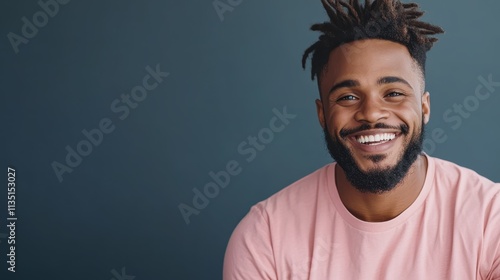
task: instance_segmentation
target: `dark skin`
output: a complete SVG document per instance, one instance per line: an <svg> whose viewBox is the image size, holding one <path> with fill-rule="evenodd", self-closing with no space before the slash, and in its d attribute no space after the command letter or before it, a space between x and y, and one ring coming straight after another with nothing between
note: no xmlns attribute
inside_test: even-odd
<svg viewBox="0 0 500 280"><path fill-rule="evenodd" d="M357 165L363 171L378 170L394 166L401 158L402 152L413 136L420 134L422 123L428 123L430 114L430 102L429 93L424 91L424 83L421 70L413 59L405 46L391 41L375 39L361 41L356 41L335 49L330 54L329 61L319 79L320 99L316 103L319 122L323 128L327 127L329 133L340 141L350 150ZM335 171L337 188L342 202L353 215L362 220L370 222L378 222L387 221L399 215L413 203L422 189L426 177L427 163L425 156L420 155L402 181L392 190L381 194L359 192L347 179L344 170L337 163ZM406 124L409 128L409 135L404 135L395 129L372 129L352 134L342 139L339 133L341 129L354 129L363 124L373 125L382 123L392 126ZM360 137L383 135L393 135L394 139L366 145L359 142Z"/></svg>

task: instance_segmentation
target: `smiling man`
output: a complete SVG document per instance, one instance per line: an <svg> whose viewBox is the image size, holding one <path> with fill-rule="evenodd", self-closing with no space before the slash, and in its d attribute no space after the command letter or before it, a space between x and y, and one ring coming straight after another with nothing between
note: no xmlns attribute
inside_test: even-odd
<svg viewBox="0 0 500 280"><path fill-rule="evenodd" d="M254 206L234 231L227 248L224 265L224 279L465 279L500 279L500 186L470 170L447 161L431 157L422 152L425 125L430 118L430 94L425 89L425 67L426 53L437 39L431 36L443 32L440 28L418 20L423 14L417 4L403 4L396 0L366 0L363 5L357 1L322 0L330 21L312 26L312 30L323 32L318 41L305 51L303 62L312 54L312 78L318 78L319 98L316 102L319 122L323 129L328 149L335 162L316 171Z"/></svg>

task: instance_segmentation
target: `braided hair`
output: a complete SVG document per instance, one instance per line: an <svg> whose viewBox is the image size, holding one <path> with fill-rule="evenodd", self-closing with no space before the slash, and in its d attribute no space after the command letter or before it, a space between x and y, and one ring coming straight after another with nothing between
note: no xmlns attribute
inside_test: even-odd
<svg viewBox="0 0 500 280"><path fill-rule="evenodd" d="M425 77L425 68L426 54L438 39L431 36L444 32L442 28L418 20L424 13L416 3L403 4L398 0L365 0L363 5L357 0L321 0L330 20L325 22L312 25L310 30L322 32L318 41L305 50L302 59L302 66L305 70L306 61L312 52L311 80L317 79L328 62L330 52L346 43L367 39L382 39L399 43L407 47L411 56L417 63Z"/></svg>

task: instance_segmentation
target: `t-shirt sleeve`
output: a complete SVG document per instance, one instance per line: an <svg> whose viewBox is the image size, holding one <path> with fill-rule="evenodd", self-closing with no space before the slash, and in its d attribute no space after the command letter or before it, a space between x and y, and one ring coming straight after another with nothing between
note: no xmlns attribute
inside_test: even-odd
<svg viewBox="0 0 500 280"><path fill-rule="evenodd" d="M256 279L271 280L277 279L275 267L275 263L270 233L269 220L267 215L262 208L262 204L257 204L251 208L249 212L241 221L233 232L228 244L224 258L223 277L224 280L252 280Z"/></svg>

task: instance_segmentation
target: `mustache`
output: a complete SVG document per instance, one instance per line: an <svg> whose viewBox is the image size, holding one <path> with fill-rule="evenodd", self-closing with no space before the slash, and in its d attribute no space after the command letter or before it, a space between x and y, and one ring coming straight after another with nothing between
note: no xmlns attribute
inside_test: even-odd
<svg viewBox="0 0 500 280"><path fill-rule="evenodd" d="M409 133L409 129L408 125L404 124L402 124L398 126L393 126L382 123L378 123L374 125L364 124L363 124L358 127L350 129L346 128L340 130L339 135L343 138L344 138L351 134L360 132L372 129L391 129L400 130L403 135L407 135Z"/></svg>

